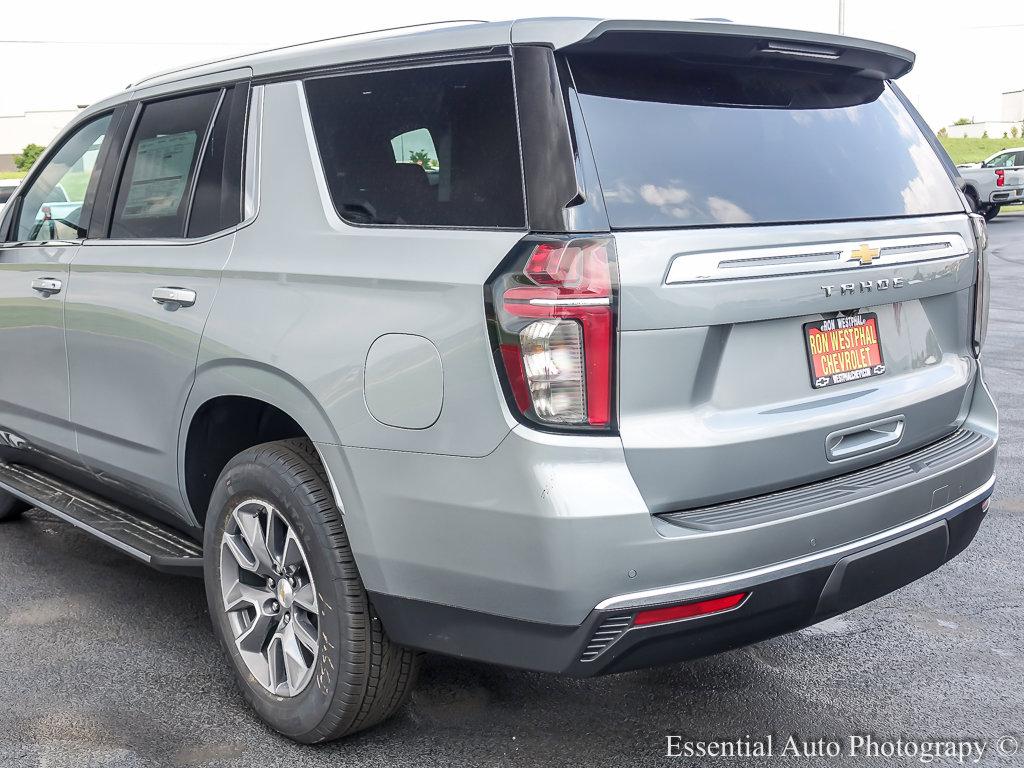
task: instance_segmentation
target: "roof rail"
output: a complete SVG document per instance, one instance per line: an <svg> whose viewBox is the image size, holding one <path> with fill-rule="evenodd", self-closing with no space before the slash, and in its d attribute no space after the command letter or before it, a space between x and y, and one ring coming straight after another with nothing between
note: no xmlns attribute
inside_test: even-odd
<svg viewBox="0 0 1024 768"><path fill-rule="evenodd" d="M275 47L197 63L159 72L129 84L125 90L132 89L155 80L202 67L218 64L226 64L249 56L269 53L339 40L382 33L427 27L467 24L489 23L485 20L473 19L453 19L420 23L363 31Z"/></svg>

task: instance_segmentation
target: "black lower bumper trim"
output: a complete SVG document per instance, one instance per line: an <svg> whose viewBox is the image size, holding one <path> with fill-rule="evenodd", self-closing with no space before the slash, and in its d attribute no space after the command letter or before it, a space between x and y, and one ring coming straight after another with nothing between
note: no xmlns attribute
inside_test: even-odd
<svg viewBox="0 0 1024 768"><path fill-rule="evenodd" d="M586 677L660 665L706 656L790 632L854 608L893 591L933 571L965 549L976 535L988 506L980 502L926 528L807 571L750 586L748 599L738 608L722 614L662 624L630 628L620 633L595 656L591 651L595 634L611 619L632 613L628 610L594 611L579 627L532 623L459 608L374 593L370 597L391 638L399 643L432 652L523 669Z"/></svg>

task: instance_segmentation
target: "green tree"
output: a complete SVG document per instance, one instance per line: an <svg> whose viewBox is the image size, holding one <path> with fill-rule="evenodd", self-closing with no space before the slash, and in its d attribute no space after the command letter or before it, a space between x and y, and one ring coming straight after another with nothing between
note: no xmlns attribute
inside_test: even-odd
<svg viewBox="0 0 1024 768"><path fill-rule="evenodd" d="M409 156L410 162L423 166L426 169L435 169L438 165L437 161L432 158L427 151L422 149L418 150L410 151Z"/></svg>
<svg viewBox="0 0 1024 768"><path fill-rule="evenodd" d="M1011 136L1013 139L1017 139L1019 134L1019 130L1018 130L1017 126L1013 126L1010 132Z"/></svg>
<svg viewBox="0 0 1024 768"><path fill-rule="evenodd" d="M937 136L940 138L946 138L948 135L947 129L944 127L938 131Z"/></svg>
<svg viewBox="0 0 1024 768"><path fill-rule="evenodd" d="M957 126L969 125L972 124L972 120L965 118L958 118L953 124Z"/></svg>
<svg viewBox="0 0 1024 768"><path fill-rule="evenodd" d="M28 171L46 148L34 143L30 143L23 149L21 153L15 156L13 160L16 168L20 171Z"/></svg>
<svg viewBox="0 0 1024 768"><path fill-rule="evenodd" d="M988 134L987 130L984 130L982 135L981 138L984 139L988 139L990 138Z"/></svg>

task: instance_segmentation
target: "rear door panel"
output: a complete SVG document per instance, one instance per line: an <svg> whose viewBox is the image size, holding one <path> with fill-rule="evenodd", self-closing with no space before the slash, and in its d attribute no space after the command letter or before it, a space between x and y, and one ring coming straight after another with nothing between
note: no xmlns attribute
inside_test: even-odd
<svg viewBox="0 0 1024 768"><path fill-rule="evenodd" d="M630 468L653 513L686 508L769 492L848 472L921 447L953 431L962 422L976 366L969 344L974 261L972 235L965 215L866 222L616 233L621 285L619 397L620 431ZM769 266L745 277L667 283L673 261L715 250L726 258L730 252L797 246L813 254L830 243L860 241L870 244L928 235L959 244L944 256L894 265L884 254L870 266L849 268L845 257L830 269L789 275L792 265ZM816 390L812 387L803 330L804 323L857 311L876 313L886 371L882 376ZM835 432L891 417L903 417L904 435L895 445L832 462L826 457L826 438ZM852 294L841 291L844 283L856 286Z"/></svg>

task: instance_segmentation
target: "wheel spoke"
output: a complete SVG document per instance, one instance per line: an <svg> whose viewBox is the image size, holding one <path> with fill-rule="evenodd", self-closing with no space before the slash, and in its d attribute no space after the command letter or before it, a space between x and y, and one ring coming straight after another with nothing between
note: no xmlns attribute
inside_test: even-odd
<svg viewBox="0 0 1024 768"><path fill-rule="evenodd" d="M248 585L237 580L223 593L226 612L233 612L252 606L259 612L263 604L274 596L269 590Z"/></svg>
<svg viewBox="0 0 1024 768"><path fill-rule="evenodd" d="M307 648L311 653L315 654L318 647L318 643L317 632L311 626L306 618L293 614L294 617L290 624L295 637L299 643Z"/></svg>
<svg viewBox="0 0 1024 768"><path fill-rule="evenodd" d="M304 560L302 550L297 538L293 532L289 528L284 544L282 555L282 561L285 566L296 567L303 566Z"/></svg>
<svg viewBox="0 0 1024 768"><path fill-rule="evenodd" d="M306 663L297 640L293 621L281 631L281 646L288 685L290 692L298 692L309 669Z"/></svg>
<svg viewBox="0 0 1024 768"><path fill-rule="evenodd" d="M259 611L251 626L235 640L240 650L255 653L262 652L271 629L277 622L277 618Z"/></svg>
<svg viewBox="0 0 1024 768"><path fill-rule="evenodd" d="M250 572L257 572L259 564L255 557L249 549L241 535L235 535L225 534L223 541L224 543L224 548L228 550L239 567Z"/></svg>
<svg viewBox="0 0 1024 768"><path fill-rule="evenodd" d="M282 561L282 553L285 547L285 539L290 530L287 524L277 511L273 508L269 508L267 514L267 523L265 535L265 540L266 546L271 558L279 563Z"/></svg>
<svg viewBox="0 0 1024 768"><path fill-rule="evenodd" d="M270 692L277 693L280 686L286 682L286 675L284 671L284 665L282 657L282 646L280 632L279 630L272 638L268 646L266 655L267 671Z"/></svg>
<svg viewBox="0 0 1024 768"><path fill-rule="evenodd" d="M241 535L255 558L258 565L256 572L266 576L274 573L274 562L266 543L266 534L259 513L245 512L239 509L234 512L234 518L239 528Z"/></svg>
<svg viewBox="0 0 1024 768"><path fill-rule="evenodd" d="M318 605L314 587L312 583L307 583L295 590L293 600L294 604L315 615L319 613Z"/></svg>

